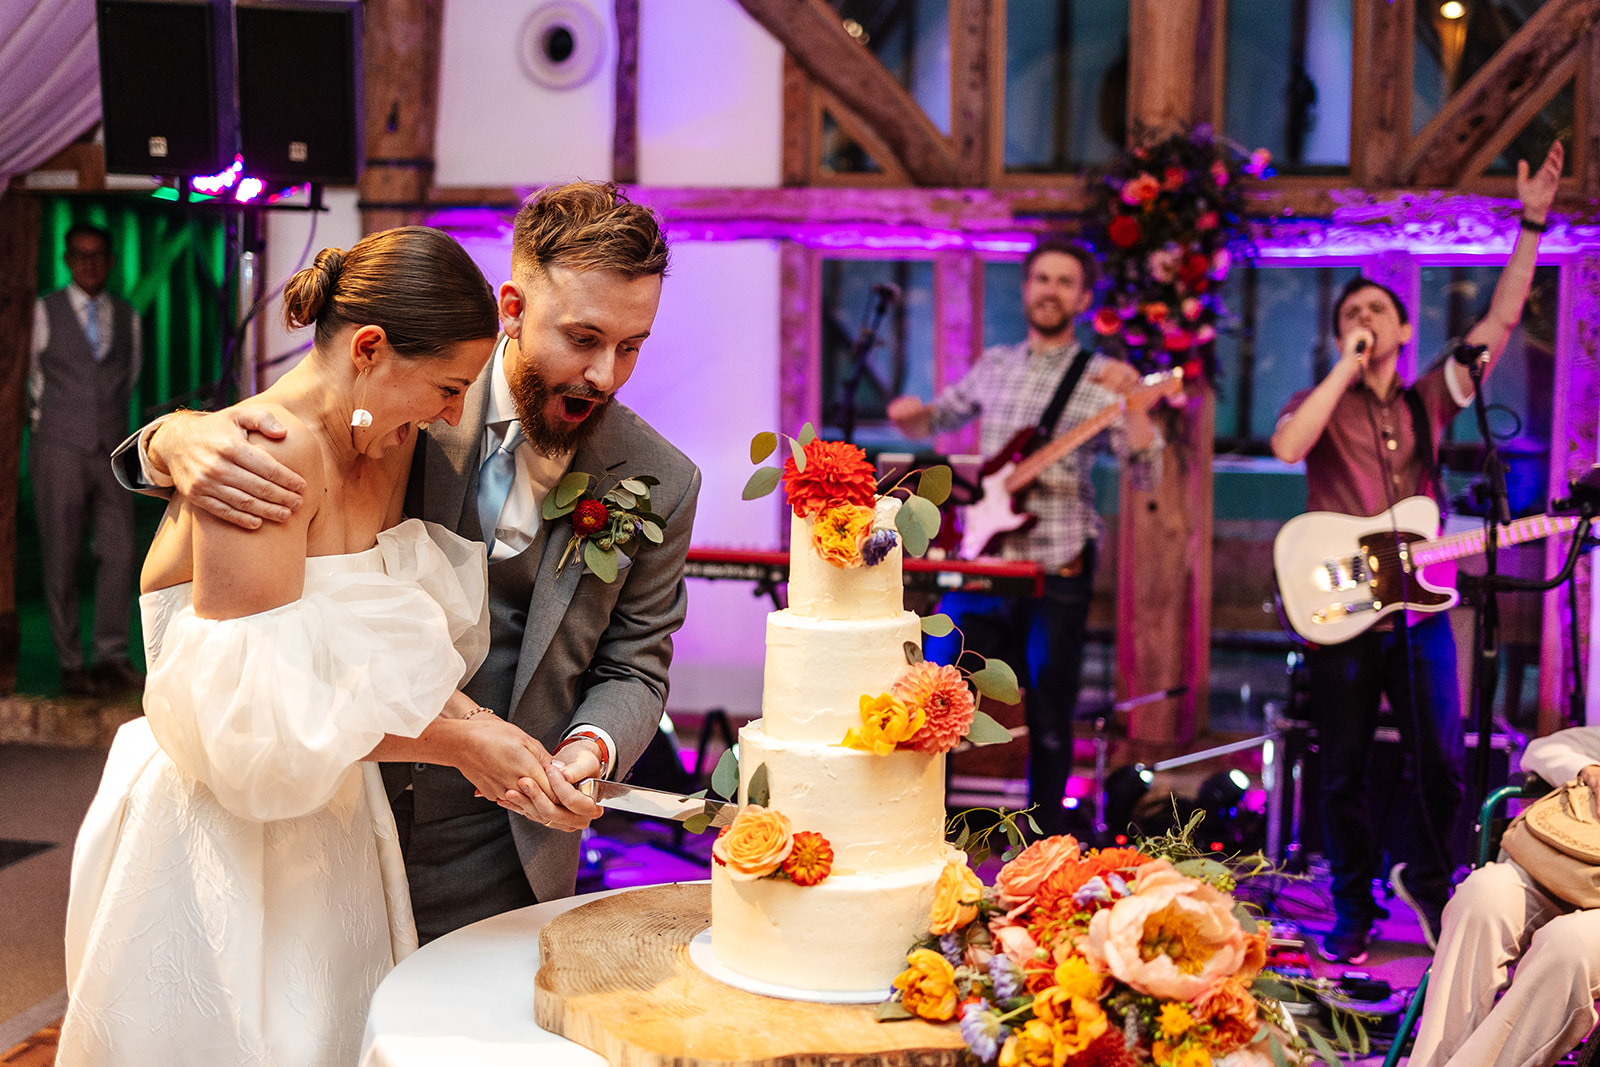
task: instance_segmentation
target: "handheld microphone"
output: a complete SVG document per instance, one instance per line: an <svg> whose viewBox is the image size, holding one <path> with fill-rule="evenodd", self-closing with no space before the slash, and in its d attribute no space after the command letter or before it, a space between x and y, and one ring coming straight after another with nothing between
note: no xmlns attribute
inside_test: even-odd
<svg viewBox="0 0 1600 1067"><path fill-rule="evenodd" d="M1486 361L1488 353L1486 345L1462 343L1457 344L1452 353L1452 358L1457 362L1469 368L1475 364L1480 364Z"/></svg>
<svg viewBox="0 0 1600 1067"><path fill-rule="evenodd" d="M1354 351L1357 356L1365 355L1368 347L1368 338L1362 337L1357 339Z"/></svg>

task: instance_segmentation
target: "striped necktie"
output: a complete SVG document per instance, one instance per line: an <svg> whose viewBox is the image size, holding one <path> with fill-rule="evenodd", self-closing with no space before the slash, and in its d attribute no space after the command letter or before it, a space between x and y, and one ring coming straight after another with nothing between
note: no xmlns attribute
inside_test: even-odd
<svg viewBox="0 0 1600 1067"><path fill-rule="evenodd" d="M498 520L509 496L516 472L515 450L525 439L518 420L510 420L505 426L503 443L486 458L480 469L477 501L481 532L488 552L492 552L495 543Z"/></svg>

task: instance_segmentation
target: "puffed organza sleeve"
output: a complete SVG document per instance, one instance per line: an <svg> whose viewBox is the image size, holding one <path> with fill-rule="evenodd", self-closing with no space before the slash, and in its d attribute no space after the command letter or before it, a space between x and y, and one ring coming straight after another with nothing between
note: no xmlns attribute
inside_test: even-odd
<svg viewBox="0 0 1600 1067"><path fill-rule="evenodd" d="M415 519L380 535L381 567L344 571L329 563L346 557L308 560L306 589L300 600L266 612L233 620L201 620L187 607L166 626L159 662L146 679L145 709L152 730L164 751L183 771L204 782L227 809L242 817L264 821L304 815L328 803L354 765L387 734L415 737L434 719L466 673L466 663L451 639L480 627L483 570L481 545L475 590L459 578L473 568L456 566Z"/></svg>

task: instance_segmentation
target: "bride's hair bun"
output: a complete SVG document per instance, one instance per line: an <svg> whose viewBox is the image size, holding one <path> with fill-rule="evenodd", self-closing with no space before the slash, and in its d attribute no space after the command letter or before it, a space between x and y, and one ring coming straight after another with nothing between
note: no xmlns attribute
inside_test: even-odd
<svg viewBox="0 0 1600 1067"><path fill-rule="evenodd" d="M286 286L283 299L285 320L290 330L315 324L333 302L346 257L345 249L327 248L319 252L312 266L302 269L294 274Z"/></svg>

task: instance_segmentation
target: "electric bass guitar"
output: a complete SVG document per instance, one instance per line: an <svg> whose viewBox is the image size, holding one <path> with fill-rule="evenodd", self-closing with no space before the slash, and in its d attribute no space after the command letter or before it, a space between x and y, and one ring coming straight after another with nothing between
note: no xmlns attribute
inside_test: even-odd
<svg viewBox="0 0 1600 1067"><path fill-rule="evenodd" d="M1440 517L1435 501L1419 495L1402 501L1386 512L1367 518L1328 512L1309 512L1288 521L1275 537L1273 555L1281 615L1286 626L1302 638L1317 645L1338 644L1356 637L1380 619L1403 609L1430 613L1446 610L1460 601L1455 588L1430 582L1422 571L1431 565L1482 553L1486 547L1486 532L1482 529L1436 538ZM1497 544L1511 546L1574 529L1578 518L1541 515L1517 520L1497 528Z"/></svg>
<svg viewBox="0 0 1600 1067"><path fill-rule="evenodd" d="M1026 510L1022 495L1050 465L1087 443L1122 416L1130 401L1150 397L1171 397L1181 394L1183 375L1181 367L1144 376L1140 385L1056 438L1041 438L1036 427L1020 429L980 470L980 493L963 511L960 559L973 559L998 553L1002 538L1033 528L1038 518Z"/></svg>

